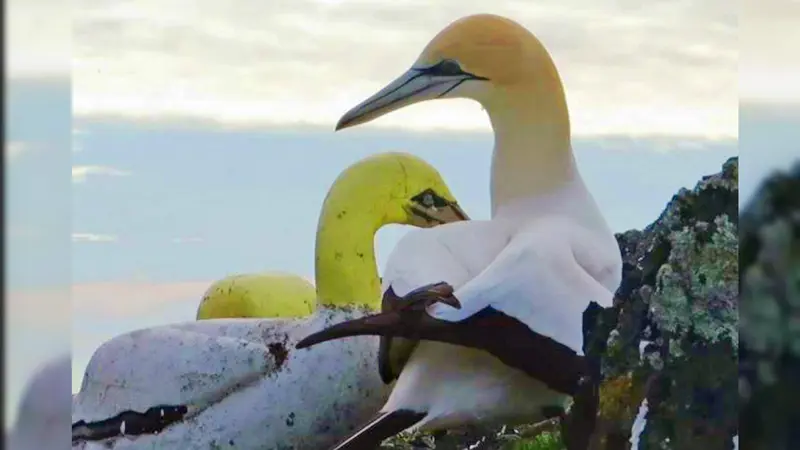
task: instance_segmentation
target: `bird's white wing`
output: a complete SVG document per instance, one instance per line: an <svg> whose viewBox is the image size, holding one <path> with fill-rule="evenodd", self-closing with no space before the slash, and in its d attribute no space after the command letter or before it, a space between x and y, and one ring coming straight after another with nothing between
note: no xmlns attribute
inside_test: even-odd
<svg viewBox="0 0 800 450"><path fill-rule="evenodd" d="M396 295L402 297L410 291L432 283L444 282L457 287L462 285L473 277L490 262L509 240L503 236L498 236L497 226L489 221L472 220L452 223L426 229L413 229L401 238L390 253L382 280L382 291L385 292L391 287Z"/></svg>
<svg viewBox="0 0 800 450"><path fill-rule="evenodd" d="M590 371L589 362L582 358L584 313L592 301L602 305L610 305L614 294L586 270L587 265L597 270L598 261L608 260L608 267L618 267L618 250L609 250L608 236L593 233L566 219L548 218L537 220L517 230L509 242L481 271L455 290L452 297L458 300L460 309L444 303L429 305L426 310L396 309L338 324L305 338L297 345L305 347L329 340L358 335L377 335L393 339L432 340L486 350L508 365L519 369L538 379L557 391L572 395L578 386L578 380ZM591 248L597 249L591 261L580 260L575 256L592 254ZM463 242L463 246L468 247L474 243ZM601 268L597 273L609 272Z"/></svg>
<svg viewBox="0 0 800 450"><path fill-rule="evenodd" d="M463 321L489 308L502 313L523 323L533 331L553 339L581 355L583 340L583 313L592 300L602 306L610 306L614 294L587 272L576 255L592 255L590 236L572 222L558 219L540 220L516 234L507 247L497 255L496 259L479 274L455 290L454 295L462 305L461 310L439 303L429 307L428 312L434 318L451 322ZM604 247L597 245L597 253L604 251Z"/></svg>
<svg viewBox="0 0 800 450"><path fill-rule="evenodd" d="M428 229L415 229L407 233L395 246L388 259L382 282L382 291L384 295L383 312L388 312L401 305L404 296L412 290L435 283L444 282L456 287L461 286L478 273L508 242L507 234L494 222L473 220L448 224ZM378 363L381 376L384 382L388 383L395 379L416 346L416 340L381 336Z"/></svg>

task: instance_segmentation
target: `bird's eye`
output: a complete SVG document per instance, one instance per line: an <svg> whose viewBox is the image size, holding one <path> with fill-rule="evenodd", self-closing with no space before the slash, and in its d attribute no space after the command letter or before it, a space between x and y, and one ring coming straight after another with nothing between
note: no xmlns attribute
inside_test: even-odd
<svg viewBox="0 0 800 450"><path fill-rule="evenodd" d="M447 59L439 63L437 72L442 75L458 75L463 73L461 67L456 61Z"/></svg>
<svg viewBox="0 0 800 450"><path fill-rule="evenodd" d="M434 208L445 207L449 204L447 200L439 196L436 192L431 189L426 189L426 190L414 196L411 200L416 203L426 208Z"/></svg>

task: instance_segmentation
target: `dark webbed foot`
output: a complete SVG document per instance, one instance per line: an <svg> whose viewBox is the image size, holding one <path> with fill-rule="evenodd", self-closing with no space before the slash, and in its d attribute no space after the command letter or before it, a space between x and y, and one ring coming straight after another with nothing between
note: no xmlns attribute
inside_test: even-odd
<svg viewBox="0 0 800 450"><path fill-rule="evenodd" d="M461 305L457 298L453 295L454 291L453 287L447 283L443 282L439 282L420 287L411 291L404 296L395 298L393 311L425 310L427 307L437 303L444 303L457 309L461 309Z"/></svg>
<svg viewBox="0 0 800 450"><path fill-rule="evenodd" d="M454 288L446 282L439 282L420 287L411 291L402 297L397 296L391 287L385 292L383 302L383 312L340 323L308 336L297 343L296 348L301 349L327 341L352 336L373 334L371 335L387 336L396 335L419 339L415 334L418 333L418 323L426 318L430 321L435 319L424 314L427 307L437 303L442 303L460 309L462 304L453 296Z"/></svg>

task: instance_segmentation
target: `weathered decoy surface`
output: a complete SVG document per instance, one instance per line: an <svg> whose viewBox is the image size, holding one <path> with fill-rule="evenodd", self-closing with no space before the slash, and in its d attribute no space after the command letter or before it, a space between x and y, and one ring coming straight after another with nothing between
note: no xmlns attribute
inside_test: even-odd
<svg viewBox="0 0 800 450"><path fill-rule="evenodd" d="M336 442L365 420L385 401L390 388L379 378L377 365L378 341L372 338L356 339L299 351L293 345L302 337L336 323L380 309L380 282L374 248L374 234L382 224L391 223L428 227L468 219L437 170L425 161L407 153L391 152L367 157L350 166L339 176L323 202L317 234L315 272L318 300L315 312L305 317L288 319L221 318L158 326L117 336L97 349L89 362L72 410L73 449L232 449L255 450L324 448Z"/></svg>

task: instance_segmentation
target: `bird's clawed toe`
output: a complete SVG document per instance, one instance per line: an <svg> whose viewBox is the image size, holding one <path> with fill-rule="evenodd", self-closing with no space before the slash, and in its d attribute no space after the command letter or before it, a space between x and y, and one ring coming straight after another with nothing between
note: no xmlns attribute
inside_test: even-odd
<svg viewBox="0 0 800 450"><path fill-rule="evenodd" d="M461 305L457 298L453 295L454 289L450 284L443 282L423 286L414 290L403 296L402 310L423 310L436 303L443 303L460 310Z"/></svg>

